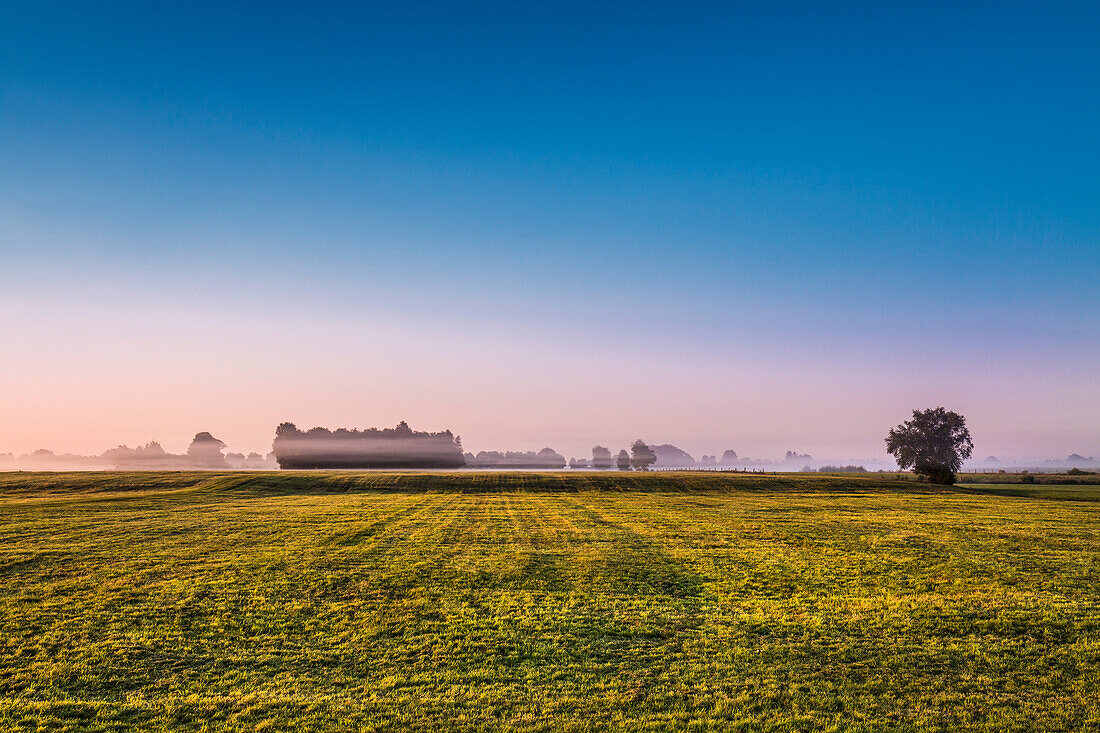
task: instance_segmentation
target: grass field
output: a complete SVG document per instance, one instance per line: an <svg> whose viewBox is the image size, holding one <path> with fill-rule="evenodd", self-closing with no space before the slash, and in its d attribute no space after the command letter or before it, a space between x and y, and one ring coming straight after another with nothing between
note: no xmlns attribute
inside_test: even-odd
<svg viewBox="0 0 1100 733"><path fill-rule="evenodd" d="M886 476L571 473L133 474L0 474L0 729L29 730L719 730L1100 730L1100 486L965 486L946 491Z"/></svg>

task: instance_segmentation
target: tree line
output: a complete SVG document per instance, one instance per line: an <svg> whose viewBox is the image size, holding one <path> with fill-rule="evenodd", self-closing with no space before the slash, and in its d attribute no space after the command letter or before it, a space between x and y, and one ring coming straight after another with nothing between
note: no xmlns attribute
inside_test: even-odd
<svg viewBox="0 0 1100 733"><path fill-rule="evenodd" d="M280 468L293 469L428 468L457 468L466 465L460 438L455 436L448 430L437 432L414 431L402 420L396 427L383 429L372 428L364 430L339 428L333 431L319 426L306 431L299 430L294 423L284 422L277 427L272 449Z"/></svg>

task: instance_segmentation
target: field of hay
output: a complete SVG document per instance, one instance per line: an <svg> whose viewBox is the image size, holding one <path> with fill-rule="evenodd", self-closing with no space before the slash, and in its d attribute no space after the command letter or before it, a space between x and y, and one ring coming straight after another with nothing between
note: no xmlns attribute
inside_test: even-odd
<svg viewBox="0 0 1100 733"><path fill-rule="evenodd" d="M1100 486L979 487L935 488L889 476L462 472L458 473L162 473L0 474L0 730L746 730L1100 730Z"/></svg>

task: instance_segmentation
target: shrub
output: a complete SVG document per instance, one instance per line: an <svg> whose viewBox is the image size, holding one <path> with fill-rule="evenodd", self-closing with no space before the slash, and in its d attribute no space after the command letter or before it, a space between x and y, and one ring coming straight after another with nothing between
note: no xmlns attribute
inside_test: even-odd
<svg viewBox="0 0 1100 733"><path fill-rule="evenodd" d="M918 465L915 469L917 473L931 483L950 486L955 484L957 478L955 472L945 465Z"/></svg>

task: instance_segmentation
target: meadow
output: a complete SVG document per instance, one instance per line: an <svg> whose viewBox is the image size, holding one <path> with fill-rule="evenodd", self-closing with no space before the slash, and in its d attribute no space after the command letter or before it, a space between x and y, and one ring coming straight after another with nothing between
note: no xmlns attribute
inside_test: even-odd
<svg viewBox="0 0 1100 733"><path fill-rule="evenodd" d="M890 475L740 475L713 473L148 473L0 474L0 730L358 730L461 731L732 730L1100 730L1100 485L931 487Z"/></svg>

